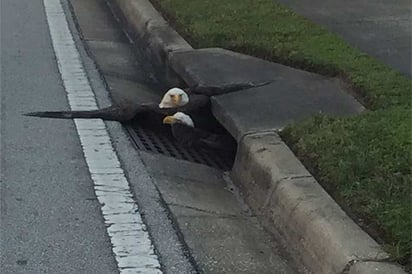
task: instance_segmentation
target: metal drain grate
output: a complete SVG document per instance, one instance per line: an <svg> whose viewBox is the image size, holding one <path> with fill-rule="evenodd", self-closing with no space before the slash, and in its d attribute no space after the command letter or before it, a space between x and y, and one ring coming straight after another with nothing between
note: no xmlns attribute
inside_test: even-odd
<svg viewBox="0 0 412 274"><path fill-rule="evenodd" d="M181 145L170 136L158 133L146 128L128 125L126 127L135 144L138 149L154 153L158 153L179 159L202 164L226 171L231 169L234 159L234 155L230 154L225 154L218 151L186 147Z"/></svg>

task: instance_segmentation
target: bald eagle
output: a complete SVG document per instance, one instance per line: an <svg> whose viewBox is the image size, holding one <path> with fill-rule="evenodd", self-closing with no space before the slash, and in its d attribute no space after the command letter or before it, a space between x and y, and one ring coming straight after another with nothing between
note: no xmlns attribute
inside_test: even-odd
<svg viewBox="0 0 412 274"><path fill-rule="evenodd" d="M185 146L192 147L205 147L221 151L225 151L232 152L236 151L237 145L236 141L230 136L225 134L217 134L198 128L196 128L194 123L190 116L182 112L177 112L173 115L167 116L163 119L163 123L171 125L171 130L172 134L176 141Z"/></svg>
<svg viewBox="0 0 412 274"><path fill-rule="evenodd" d="M207 96L194 94L189 96L185 91L179 88L172 88L165 93L160 103L138 104L128 104L120 106L115 105L105 108L95 110L79 111L56 111L34 112L23 114L26 116L32 116L46 118L58 118L62 119L85 118L99 118L105 120L124 122L128 122L134 119L139 114L151 112L150 113L165 115L169 115L177 111L177 109L189 112L195 111L205 106L209 103L209 99Z"/></svg>

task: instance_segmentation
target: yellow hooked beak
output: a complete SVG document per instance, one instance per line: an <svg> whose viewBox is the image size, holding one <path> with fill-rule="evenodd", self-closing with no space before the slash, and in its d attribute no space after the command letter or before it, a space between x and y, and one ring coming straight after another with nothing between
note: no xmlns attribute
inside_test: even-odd
<svg viewBox="0 0 412 274"><path fill-rule="evenodd" d="M182 95L180 94L178 95L170 95L171 100L174 106L176 107L180 106L182 98Z"/></svg>
<svg viewBox="0 0 412 274"><path fill-rule="evenodd" d="M176 119L172 116L166 116L163 120L163 124L172 124L176 122Z"/></svg>

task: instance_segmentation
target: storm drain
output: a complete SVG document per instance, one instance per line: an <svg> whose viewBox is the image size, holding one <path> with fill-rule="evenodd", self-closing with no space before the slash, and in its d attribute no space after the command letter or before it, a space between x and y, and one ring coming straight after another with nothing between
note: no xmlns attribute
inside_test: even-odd
<svg viewBox="0 0 412 274"><path fill-rule="evenodd" d="M235 155L230 153L223 153L218 151L200 148L194 148L183 146L176 141L173 137L165 134L159 133L147 128L136 126L127 125L126 127L137 149L153 153L156 153L166 155L175 158L209 166L226 171L231 169L232 167Z"/></svg>

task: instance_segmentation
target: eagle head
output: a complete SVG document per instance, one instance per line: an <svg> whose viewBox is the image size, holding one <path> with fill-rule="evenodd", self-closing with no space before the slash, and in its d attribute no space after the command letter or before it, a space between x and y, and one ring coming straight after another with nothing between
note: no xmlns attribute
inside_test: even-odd
<svg viewBox="0 0 412 274"><path fill-rule="evenodd" d="M172 88L167 91L164 95L159 105L159 108L175 108L180 107L185 105L189 102L189 98L186 92L183 90L179 88Z"/></svg>
<svg viewBox="0 0 412 274"><path fill-rule="evenodd" d="M179 123L183 124L187 126L194 127L194 123L190 116L186 114L181 112L178 112L171 116L167 116L163 119L163 123L166 124L170 124Z"/></svg>

